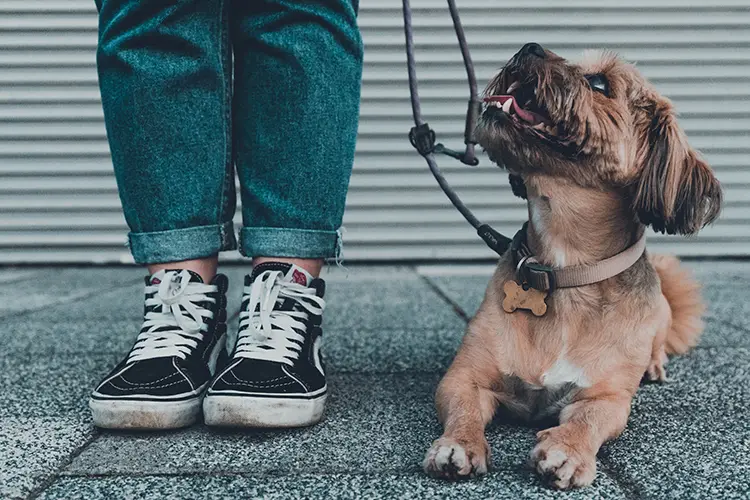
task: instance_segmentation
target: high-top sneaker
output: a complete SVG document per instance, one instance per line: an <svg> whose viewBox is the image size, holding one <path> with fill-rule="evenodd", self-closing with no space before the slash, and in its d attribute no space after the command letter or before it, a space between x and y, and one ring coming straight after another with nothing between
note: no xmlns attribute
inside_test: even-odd
<svg viewBox="0 0 750 500"><path fill-rule="evenodd" d="M90 401L94 424L100 427L120 429L167 429L192 425L200 413L201 401L222 352L226 363L226 292L229 284L226 276L218 274L210 284L204 284L200 276L190 270L162 270L146 278L145 299L145 318L141 331L128 355L109 373L93 392Z"/></svg>
<svg viewBox="0 0 750 500"><path fill-rule="evenodd" d="M327 389L320 349L322 331L320 326L325 303L323 299L325 284L322 279L314 278L300 267L284 263L268 262L256 266L251 275L246 277L238 337L232 356L226 368L222 370L212 383L203 404L205 424L210 425L238 427L295 427L311 425L319 421L323 414Z"/></svg>

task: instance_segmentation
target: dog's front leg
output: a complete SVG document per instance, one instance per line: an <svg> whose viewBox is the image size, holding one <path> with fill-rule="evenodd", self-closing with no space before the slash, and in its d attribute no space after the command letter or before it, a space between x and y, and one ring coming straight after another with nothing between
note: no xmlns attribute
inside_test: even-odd
<svg viewBox="0 0 750 500"><path fill-rule="evenodd" d="M436 404L439 418L444 427L444 434L433 443L424 460L424 469L430 475L447 479L465 478L487 473L490 451L484 432L486 425L493 417L497 404L496 393L491 389L493 380L489 371L478 369L483 365L476 360L470 361L463 352L459 354L439 385L436 395Z"/></svg>
<svg viewBox="0 0 750 500"><path fill-rule="evenodd" d="M537 444L531 453L531 463L555 488L566 489L587 486L593 482L596 474L596 454L603 443L618 436L624 429L630 412L631 392L624 391L612 393L594 390L588 390L581 393L575 402L565 407L560 414L560 425L537 433Z"/></svg>

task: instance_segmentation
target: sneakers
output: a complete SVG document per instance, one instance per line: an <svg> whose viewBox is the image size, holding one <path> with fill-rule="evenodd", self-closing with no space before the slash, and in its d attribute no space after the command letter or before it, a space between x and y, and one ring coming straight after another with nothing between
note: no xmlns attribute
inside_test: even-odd
<svg viewBox="0 0 750 500"><path fill-rule="evenodd" d="M200 412L202 398L215 370L219 356L226 353L226 295L228 280L224 275L217 275L210 284L204 284L199 275L187 270L163 270L146 279L145 319L140 333L130 352L93 391L90 402L94 423L97 427L123 429L164 429L184 427L195 422Z"/></svg>
<svg viewBox="0 0 750 500"><path fill-rule="evenodd" d="M209 425L239 427L297 427L315 424L322 418L326 397L326 381L320 352L321 334L321 316L325 306L323 298L325 285L323 279L315 279L302 269L290 264L272 262L256 266L251 275L246 277L238 337L232 356L227 366L217 376L209 388L203 404L205 423Z"/></svg>

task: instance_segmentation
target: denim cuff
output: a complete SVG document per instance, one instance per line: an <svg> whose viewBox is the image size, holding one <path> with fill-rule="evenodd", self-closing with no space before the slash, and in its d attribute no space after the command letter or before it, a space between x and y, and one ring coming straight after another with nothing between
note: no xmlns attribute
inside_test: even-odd
<svg viewBox="0 0 750 500"><path fill-rule="evenodd" d="M281 257L315 259L336 258L339 245L339 235L338 231L261 227L243 227L240 234L240 253L247 257Z"/></svg>
<svg viewBox="0 0 750 500"><path fill-rule="evenodd" d="M129 233L129 239L130 249L136 263L141 264L151 264L181 261L209 257L217 254L221 251L233 250L238 247L232 221L221 224L145 233Z"/></svg>

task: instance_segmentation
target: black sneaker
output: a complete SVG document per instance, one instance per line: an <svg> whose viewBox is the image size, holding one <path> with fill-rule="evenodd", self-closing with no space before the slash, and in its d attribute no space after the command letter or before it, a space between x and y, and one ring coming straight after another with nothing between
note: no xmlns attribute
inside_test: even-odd
<svg viewBox="0 0 750 500"><path fill-rule="evenodd" d="M212 382L203 404L204 420L207 425L238 427L297 427L315 424L323 417L327 389L320 347L322 331L320 326L325 303L323 299L325 284L322 279L315 279L301 268L290 264L272 262L256 266L251 275L246 277L238 338L228 365Z"/></svg>
<svg viewBox="0 0 750 500"><path fill-rule="evenodd" d="M170 270L159 272L146 279L145 318L141 331L131 351L93 391L90 402L94 423L97 427L120 429L164 429L184 427L193 424L200 412L201 400L215 370L220 355L226 356L226 294L228 283L226 276L217 274L210 285L204 284L200 276L188 270Z"/></svg>

